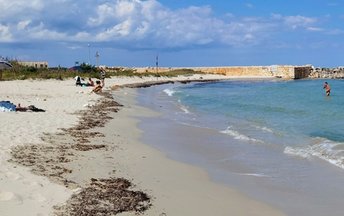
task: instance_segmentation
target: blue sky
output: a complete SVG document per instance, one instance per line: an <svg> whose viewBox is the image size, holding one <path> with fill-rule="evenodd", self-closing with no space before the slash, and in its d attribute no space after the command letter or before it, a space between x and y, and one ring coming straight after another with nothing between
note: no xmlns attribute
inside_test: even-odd
<svg viewBox="0 0 344 216"><path fill-rule="evenodd" d="M287 65L299 65L310 64L321 67L344 66L344 0L253 0L249 1L233 0L114 0L10 0L0 0L0 56L26 61L48 61L50 66L73 66L76 61L102 65L135 67L136 66L155 66L156 55L159 55L159 65L167 67L212 66L268 65L282 64ZM97 51L100 55L97 62L95 56Z"/></svg>

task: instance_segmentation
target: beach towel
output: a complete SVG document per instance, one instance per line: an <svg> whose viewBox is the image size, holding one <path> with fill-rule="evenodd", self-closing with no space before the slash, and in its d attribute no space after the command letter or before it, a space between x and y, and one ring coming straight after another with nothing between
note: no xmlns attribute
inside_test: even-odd
<svg viewBox="0 0 344 216"><path fill-rule="evenodd" d="M16 111L16 105L15 105L9 101L0 101L0 112L9 112Z"/></svg>

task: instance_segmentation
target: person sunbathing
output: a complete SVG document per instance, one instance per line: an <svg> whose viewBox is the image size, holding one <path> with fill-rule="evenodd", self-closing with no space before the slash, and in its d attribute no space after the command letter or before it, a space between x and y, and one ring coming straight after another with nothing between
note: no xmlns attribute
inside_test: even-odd
<svg viewBox="0 0 344 216"><path fill-rule="evenodd" d="M14 111L24 112L28 111L37 112L45 112L45 110L38 108L33 105L29 105L28 107L22 107L20 104L20 103L16 106L16 110Z"/></svg>

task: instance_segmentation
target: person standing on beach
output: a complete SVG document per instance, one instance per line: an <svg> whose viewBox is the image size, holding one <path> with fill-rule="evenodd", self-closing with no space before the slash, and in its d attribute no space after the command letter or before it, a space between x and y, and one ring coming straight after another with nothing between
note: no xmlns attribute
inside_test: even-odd
<svg viewBox="0 0 344 216"><path fill-rule="evenodd" d="M326 95L326 96L330 96L331 87L330 86L328 83L329 82L324 82L323 90L324 89L325 89Z"/></svg>
<svg viewBox="0 0 344 216"><path fill-rule="evenodd" d="M100 71L100 78L102 87L106 86L105 85L105 76L106 74L105 69L101 68Z"/></svg>

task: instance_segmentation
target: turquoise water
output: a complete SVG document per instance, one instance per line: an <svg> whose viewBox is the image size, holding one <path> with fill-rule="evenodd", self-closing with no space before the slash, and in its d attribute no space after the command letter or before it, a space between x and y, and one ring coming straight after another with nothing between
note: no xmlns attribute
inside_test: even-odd
<svg viewBox="0 0 344 216"><path fill-rule="evenodd" d="M193 83L185 85L170 85L156 86L138 91L140 104L153 109L161 113L160 117L146 119L140 124L140 128L145 131L143 140L164 152L171 158L195 165L207 170L212 179L238 189L252 197L270 204L280 209L290 215L342 215L344 208L342 204L344 175L344 114L342 110L344 106L344 80L327 80L332 88L331 96L327 98L322 87L325 80L295 80L290 81L276 80L233 80L220 82L204 83Z"/></svg>
<svg viewBox="0 0 344 216"><path fill-rule="evenodd" d="M344 169L341 146L344 142L344 115L343 111L344 99L344 80L331 80L330 83L333 89L331 96L327 98L322 87L324 80L299 80L297 81L231 81L211 83L201 83L185 86L180 86L169 90L189 112L200 114L204 118L203 125L215 128L226 134L244 142L255 142L283 146L285 153L296 154L303 157L318 156Z"/></svg>

